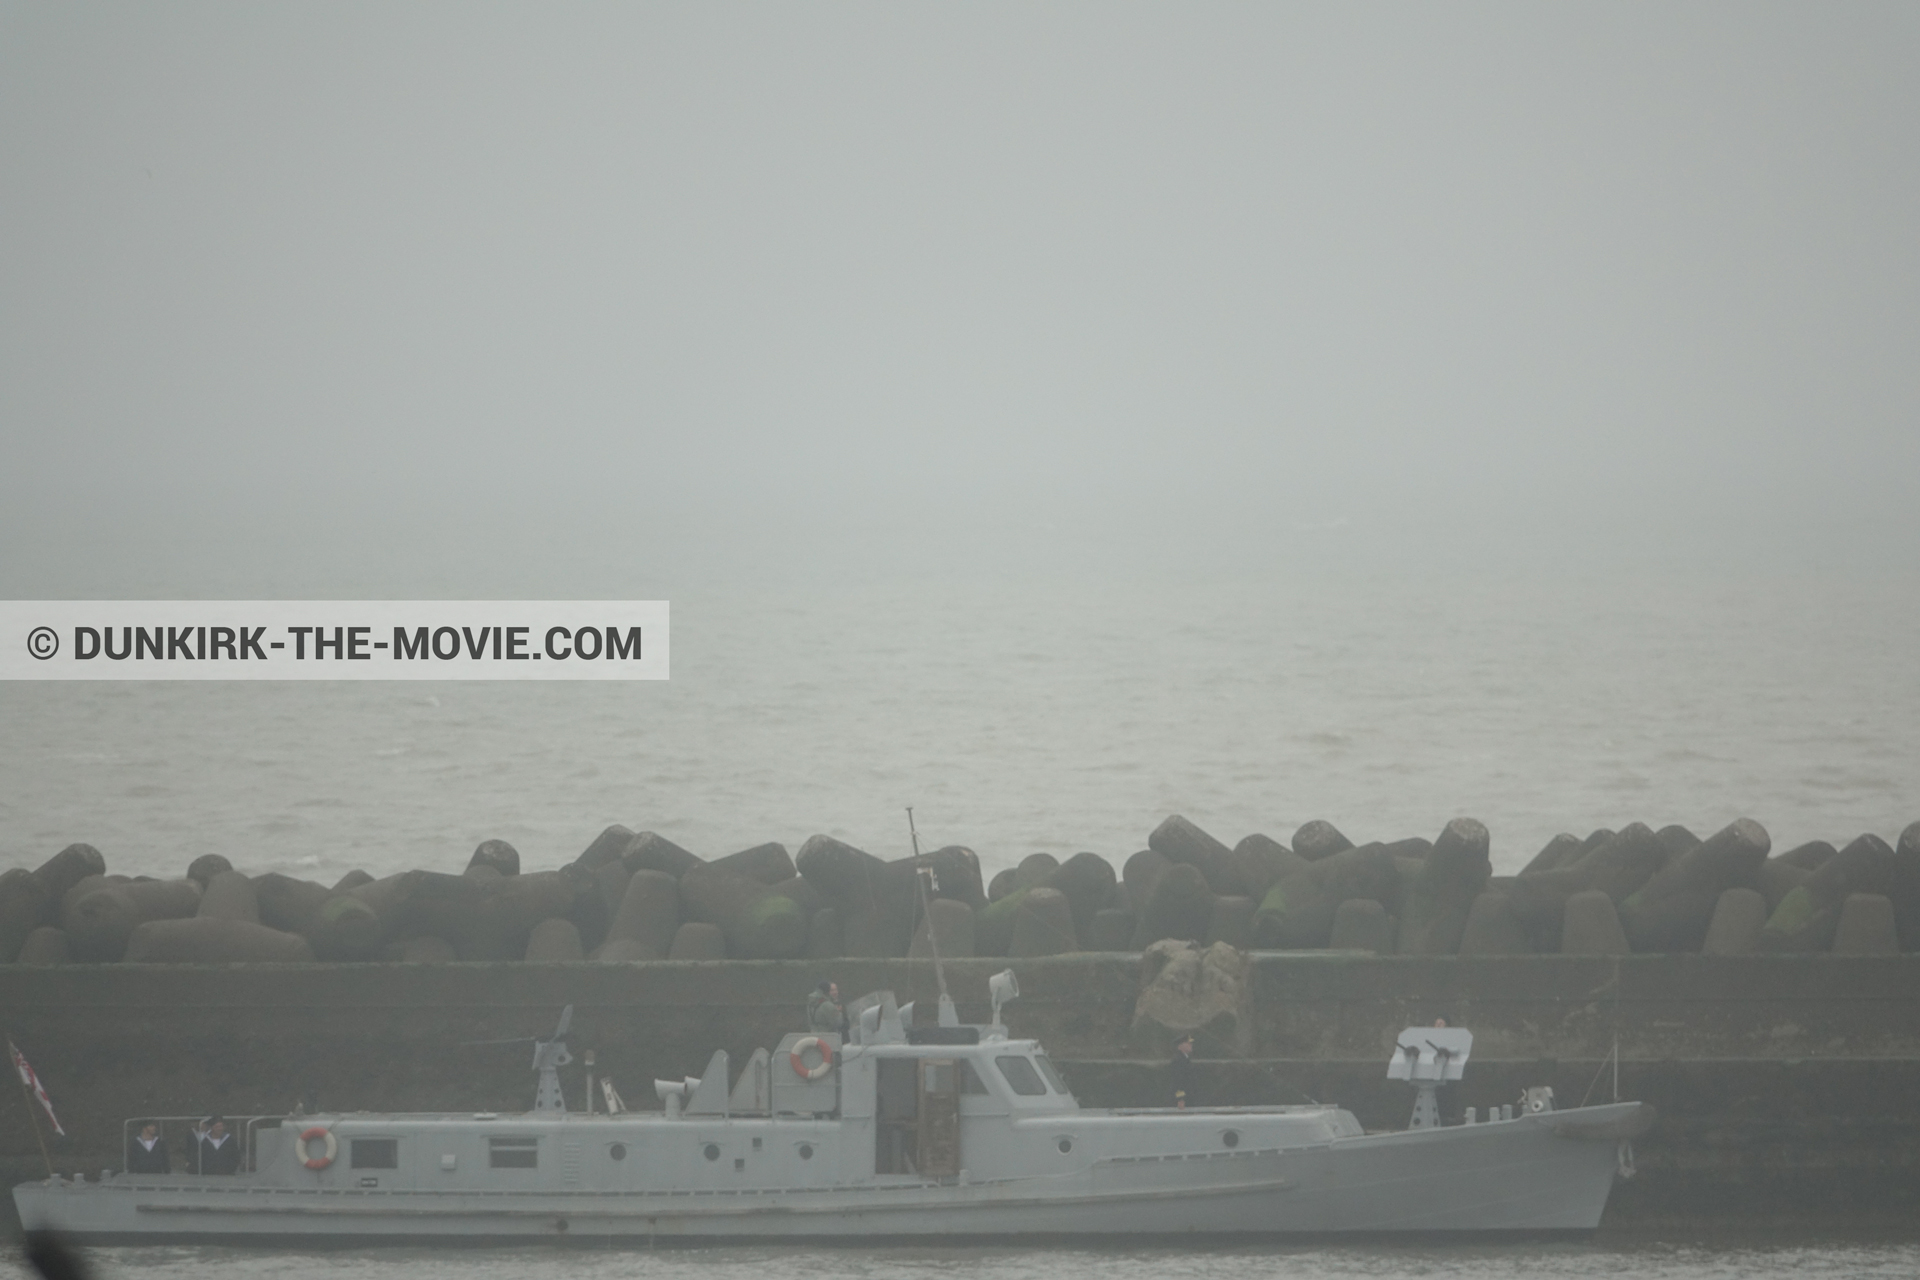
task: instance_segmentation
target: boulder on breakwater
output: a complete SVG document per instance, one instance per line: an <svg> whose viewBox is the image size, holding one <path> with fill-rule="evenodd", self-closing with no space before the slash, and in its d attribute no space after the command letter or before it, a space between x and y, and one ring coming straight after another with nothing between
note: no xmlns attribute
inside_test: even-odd
<svg viewBox="0 0 1920 1280"><path fill-rule="evenodd" d="M632 961L664 959L670 951L674 934L680 922L679 882L665 872L647 869L633 872L622 880L624 887L617 912L596 957L608 961Z"/></svg>
<svg viewBox="0 0 1920 1280"><path fill-rule="evenodd" d="M1757 889L1736 887L1724 890L1717 900L1701 949L1706 955L1745 955L1757 950L1759 936L1768 915L1766 900Z"/></svg>
<svg viewBox="0 0 1920 1280"><path fill-rule="evenodd" d="M1471 908L1493 873L1489 855L1490 838L1486 826L1473 818L1458 818L1450 821L1403 889L1398 949L1403 954L1450 955L1459 953Z"/></svg>
<svg viewBox="0 0 1920 1280"><path fill-rule="evenodd" d="M124 949L127 963L311 963L317 957L307 940L300 935L241 920L207 916L148 920L135 927Z"/></svg>
<svg viewBox="0 0 1920 1280"><path fill-rule="evenodd" d="M1628 939L1635 951L1697 951L1702 948L1713 912L1723 892L1735 888L1757 888L1760 872L1770 850L1770 837L1758 823L1742 817L1703 842L1668 844L1682 850L1644 884L1620 902L1620 919Z"/></svg>
<svg viewBox="0 0 1920 1280"><path fill-rule="evenodd" d="M1261 904L1253 924L1256 947L1287 950L1324 948L1330 946L1336 913L1344 902L1357 899L1376 901L1388 915L1396 915L1400 896L1400 871L1387 847L1377 843L1328 854L1274 884Z"/></svg>

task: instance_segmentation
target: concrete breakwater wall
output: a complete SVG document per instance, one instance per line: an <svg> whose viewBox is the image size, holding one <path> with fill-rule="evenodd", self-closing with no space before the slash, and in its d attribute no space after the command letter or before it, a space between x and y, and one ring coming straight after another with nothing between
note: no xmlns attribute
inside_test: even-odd
<svg viewBox="0 0 1920 1280"><path fill-rule="evenodd" d="M960 845L889 863L823 834L809 839L794 857L774 842L708 861L655 834L613 825L558 869L522 873L520 853L499 839L482 842L462 874L417 870L377 879L358 871L329 886L274 873L250 877L217 853L198 857L178 880L113 876L101 851L75 843L39 867L0 873L0 963L403 961L636 961L910 956L937 945L944 956L1024 957L1144 949L1166 938L1275 950L1335 949L1418 956L1811 953L1870 954L1920 950L1920 822L1892 842L1865 833L1840 848L1818 841L1775 855L1761 825L1743 818L1703 839L1680 825L1556 836L1517 876L1492 876L1487 827L1469 817L1452 820L1438 835L1356 845L1327 822L1307 822L1285 843L1254 833L1231 847L1175 814L1119 865L1088 851L1064 860L1036 853L984 883L977 854Z"/></svg>
<svg viewBox="0 0 1920 1280"><path fill-rule="evenodd" d="M1882 1225L1911 1230L1920 1217L1920 956L1379 957L1326 952L1251 956L1230 1019L1240 1025L1203 1045L1203 1083L1215 1102L1339 1101L1371 1127L1403 1126L1411 1103L1406 1087L1384 1080L1389 1045L1400 1028L1443 1016L1476 1032L1474 1059L1447 1109L1512 1102L1523 1085L1551 1083L1564 1106L1612 1093L1608 1056L1618 1040L1621 1093L1655 1103L1662 1119L1636 1146L1640 1175L1619 1187L1608 1223L1625 1228L1664 1221ZM145 1114L283 1113L305 1095L327 1108L523 1110L532 1096L528 1045L470 1043L547 1033L562 1005L575 1004L574 1050L590 1049L633 1106L654 1106L650 1081L699 1073L715 1047L741 1058L802 1023L806 991L827 975L852 992L888 987L906 1000L935 994L930 964L903 960L845 959L816 962L0 967L0 1018L46 1081L71 1137L55 1145L55 1164L68 1173L118 1166L122 1119ZM1165 1044L1140 1035L1141 958L1124 953L954 962L948 973L964 1019L986 1020L986 975L1011 962L1023 993L1006 1011L1014 1034L1039 1036L1091 1106L1163 1102ZM14 1180L37 1175L40 1166L23 1099L16 1089L0 1100L0 1171ZM564 1077L573 1105L582 1105L582 1064Z"/></svg>

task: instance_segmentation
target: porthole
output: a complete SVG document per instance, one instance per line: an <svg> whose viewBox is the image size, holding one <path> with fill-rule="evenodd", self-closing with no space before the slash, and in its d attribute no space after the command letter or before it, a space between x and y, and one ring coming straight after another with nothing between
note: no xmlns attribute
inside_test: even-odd
<svg viewBox="0 0 1920 1280"><path fill-rule="evenodd" d="M1057 1143L1057 1148L1063 1155L1072 1152L1073 1144L1071 1137L1061 1137Z"/></svg>
<svg viewBox="0 0 1920 1280"><path fill-rule="evenodd" d="M704 1147L704 1156L709 1161L716 1161L719 1159L721 1152L718 1145L709 1143Z"/></svg>
<svg viewBox="0 0 1920 1280"><path fill-rule="evenodd" d="M612 1160L617 1161L621 1161L625 1159L627 1152L625 1145L622 1143L613 1143L609 1149L609 1155Z"/></svg>
<svg viewBox="0 0 1920 1280"><path fill-rule="evenodd" d="M799 1157L803 1160L810 1160L814 1154L814 1149L812 1145L808 1143L801 1143L798 1148Z"/></svg>
<svg viewBox="0 0 1920 1280"><path fill-rule="evenodd" d="M1240 1140L1240 1136L1236 1130L1228 1129L1222 1133L1222 1139L1223 1146L1230 1149L1235 1148L1239 1145Z"/></svg>

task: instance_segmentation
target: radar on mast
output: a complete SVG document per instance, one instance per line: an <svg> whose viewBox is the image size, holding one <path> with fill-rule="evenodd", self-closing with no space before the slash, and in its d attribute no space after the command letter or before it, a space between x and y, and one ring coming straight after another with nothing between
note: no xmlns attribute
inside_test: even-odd
<svg viewBox="0 0 1920 1280"><path fill-rule="evenodd" d="M1003 1039L1006 1031L1001 1012L1003 1005L1019 996L1019 989L1016 977L1012 969L1007 969L991 976L988 984L992 1007L992 1026L997 1029Z"/></svg>
<svg viewBox="0 0 1920 1280"><path fill-rule="evenodd" d="M533 1068L539 1075L534 1106L535 1112L552 1111L564 1112L566 1108L558 1076L558 1069L571 1063L573 1059L566 1046L564 1038L569 1030L573 1007L570 1003L564 1008L552 1037L546 1040L536 1040Z"/></svg>

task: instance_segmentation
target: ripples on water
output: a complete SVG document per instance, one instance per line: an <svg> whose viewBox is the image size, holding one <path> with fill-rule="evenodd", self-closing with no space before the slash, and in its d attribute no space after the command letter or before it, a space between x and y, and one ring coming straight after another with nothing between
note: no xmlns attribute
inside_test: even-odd
<svg viewBox="0 0 1920 1280"><path fill-rule="evenodd" d="M871 1248L770 1247L616 1251L491 1249L480 1251L406 1249L287 1253L208 1248L99 1249L89 1252L98 1280L222 1280L271 1275L288 1280L668 1280L767 1280L767 1276L838 1276L853 1280L934 1280L961 1275L986 1280L1303 1280L1349 1276L1373 1280L1450 1276L1492 1280L1546 1277L1632 1277L1636 1280L1723 1280L1727 1278L1910 1277L1920 1272L1920 1245L1823 1243L1803 1246L1753 1247L1653 1243L1630 1245L1562 1244L1192 1248L1156 1245L1113 1250L982 1248ZM0 1270L5 1280L31 1280L11 1258Z"/></svg>
<svg viewBox="0 0 1920 1280"><path fill-rule="evenodd" d="M75 839L99 845L115 872L176 876L199 853L222 852L248 872L282 871L330 883L349 870L460 869L481 838L512 840L530 870L571 860L607 822L657 830L706 857L824 831L891 858L908 852L902 806L916 804L923 840L975 847L988 874L1035 851L1128 857L1167 813L1183 812L1230 843L1255 830L1283 838L1307 818L1328 817L1357 840L1434 833L1460 813L1489 823L1496 871L1515 871L1557 831L1681 821L1703 835L1744 813L1768 826L1777 847L1874 831L1890 839L1920 814L1920 683L1911 660L1920 593L1839 579L1699 584L1577 580L1289 580L1189 581L793 586L675 598L672 682L606 686L442 684L18 684L0 689L0 865L33 865Z"/></svg>

